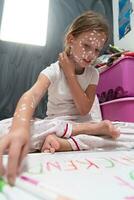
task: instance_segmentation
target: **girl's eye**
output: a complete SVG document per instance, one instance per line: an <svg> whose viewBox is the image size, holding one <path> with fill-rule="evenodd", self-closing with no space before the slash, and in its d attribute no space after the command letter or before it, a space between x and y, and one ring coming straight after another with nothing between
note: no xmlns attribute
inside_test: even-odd
<svg viewBox="0 0 134 200"><path fill-rule="evenodd" d="M84 48L86 49L90 49L90 46L86 44L84 44Z"/></svg>
<svg viewBox="0 0 134 200"><path fill-rule="evenodd" d="M99 54L100 52L100 50L99 49L95 49L95 52Z"/></svg>

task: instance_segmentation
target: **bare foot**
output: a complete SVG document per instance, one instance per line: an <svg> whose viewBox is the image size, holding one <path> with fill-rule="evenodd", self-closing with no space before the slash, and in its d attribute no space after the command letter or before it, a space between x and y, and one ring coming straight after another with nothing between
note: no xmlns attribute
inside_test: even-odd
<svg viewBox="0 0 134 200"><path fill-rule="evenodd" d="M101 134L110 136L114 139L115 139L120 136L120 131L111 123L112 122L108 120L104 120L99 123L98 124L98 135L100 133Z"/></svg>
<svg viewBox="0 0 134 200"><path fill-rule="evenodd" d="M120 133L118 129L108 120L103 120L103 121L96 123L97 122L93 123L92 122L78 123L73 123L73 128L72 135L84 134L93 135L103 135L110 136L114 139L117 139L115 138L119 137Z"/></svg>
<svg viewBox="0 0 134 200"><path fill-rule="evenodd" d="M52 135L48 135L46 138L41 150L43 152L51 152L51 153L63 151L71 151L72 149L71 145L70 144L67 139L60 138L55 135L56 134L50 134Z"/></svg>

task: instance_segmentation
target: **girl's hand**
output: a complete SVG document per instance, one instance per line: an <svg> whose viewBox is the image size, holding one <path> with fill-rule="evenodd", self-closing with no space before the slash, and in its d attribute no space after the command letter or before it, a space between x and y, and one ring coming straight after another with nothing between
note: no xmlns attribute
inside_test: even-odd
<svg viewBox="0 0 134 200"><path fill-rule="evenodd" d="M23 159L26 155L28 152L29 147L29 143L30 139L29 132L24 129L19 128L21 129L17 130L16 130L13 132L10 131L9 133L0 140L0 176L4 175L4 173L7 177L9 184L13 185L15 180L15 178L19 171L20 165ZM3 154L6 152L8 152L8 160L7 167L6 171L5 171L2 160Z"/></svg>
<svg viewBox="0 0 134 200"><path fill-rule="evenodd" d="M67 55L66 52L63 52L59 54L59 62L60 66L63 70L66 77L74 76L75 74L75 65Z"/></svg>

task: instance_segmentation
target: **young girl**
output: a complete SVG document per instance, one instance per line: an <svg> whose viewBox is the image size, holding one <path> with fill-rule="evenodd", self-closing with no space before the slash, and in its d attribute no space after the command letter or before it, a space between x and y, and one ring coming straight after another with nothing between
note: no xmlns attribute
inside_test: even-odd
<svg viewBox="0 0 134 200"><path fill-rule="evenodd" d="M47 150L51 152L58 151L79 150L90 149L90 144L85 140L88 140L88 135L108 135L115 138L119 135L118 131L112 125L110 121L104 121L97 123L91 123L90 111L94 101L96 90L96 86L98 82L98 72L92 65L93 61L99 56L100 52L104 46L108 38L108 27L106 22L101 15L91 11L89 11L76 18L75 20L69 28L65 38L65 52L60 53L58 61L45 69L41 72L36 82L31 89L26 92L20 99L17 105L13 120L3 120L1 123L1 130L8 132L0 141L0 174L4 173L2 162L2 156L6 150L9 156L8 158L7 175L9 183L13 183L22 160L29 150L38 149L45 151ZM47 118L43 120L31 120L36 107L47 90L48 92Z"/></svg>

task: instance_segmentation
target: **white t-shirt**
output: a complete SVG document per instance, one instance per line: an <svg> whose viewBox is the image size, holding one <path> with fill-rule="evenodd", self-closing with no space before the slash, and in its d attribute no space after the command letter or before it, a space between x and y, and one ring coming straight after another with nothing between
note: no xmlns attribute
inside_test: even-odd
<svg viewBox="0 0 134 200"><path fill-rule="evenodd" d="M84 121L89 120L89 115L85 116L80 116L78 111L74 103L70 90L69 86L68 86L66 78L62 69L62 68L59 67L58 60L57 62L52 64L41 72L43 74L46 76L47 76L51 83L48 89L48 97L47 112L47 116L51 118L63 116L69 116L72 118L69 120L73 120ZM89 85L90 84L98 85L99 74L97 70L93 67L90 66L90 67L85 68L84 73L79 75L77 75L77 79L82 89L85 91Z"/></svg>

